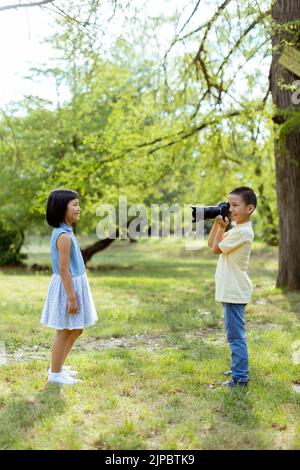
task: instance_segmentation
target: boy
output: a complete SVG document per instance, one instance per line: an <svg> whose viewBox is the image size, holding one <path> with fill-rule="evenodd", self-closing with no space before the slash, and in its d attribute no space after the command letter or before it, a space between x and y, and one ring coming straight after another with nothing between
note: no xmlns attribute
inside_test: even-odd
<svg viewBox="0 0 300 470"><path fill-rule="evenodd" d="M254 236L251 220L251 216L257 206L257 196L251 188L243 186L231 191L228 198L230 204L229 211L229 217L236 225L226 233L225 230L229 222L227 216L225 222L220 214L216 219L208 237L208 245L214 253L219 255L215 277L216 289L215 301L222 302L224 313L224 321L227 338L231 352L231 369L232 379L221 384L229 387L246 386L249 380L248 375L248 353L245 332L245 323L244 318L246 305L250 300L252 293L252 285L247 273L251 249ZM225 375L231 375L229 370Z"/></svg>

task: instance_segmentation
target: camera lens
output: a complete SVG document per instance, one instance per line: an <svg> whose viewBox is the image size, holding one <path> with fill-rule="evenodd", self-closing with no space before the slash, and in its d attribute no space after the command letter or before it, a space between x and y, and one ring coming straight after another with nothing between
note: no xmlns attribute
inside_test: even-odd
<svg viewBox="0 0 300 470"><path fill-rule="evenodd" d="M218 206L207 206L205 207L204 208L204 219L211 219L215 218L219 215L221 214L221 208Z"/></svg>

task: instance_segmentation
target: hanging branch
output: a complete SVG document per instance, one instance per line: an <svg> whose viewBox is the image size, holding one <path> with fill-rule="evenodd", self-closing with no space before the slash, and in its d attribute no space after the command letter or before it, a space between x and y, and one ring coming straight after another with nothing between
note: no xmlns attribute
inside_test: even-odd
<svg viewBox="0 0 300 470"><path fill-rule="evenodd" d="M182 36L178 35L174 38L164 56L164 68L166 76L166 62L169 53L176 43L183 41L190 37L195 37L195 33L203 32L198 50L190 64L190 67L195 65L198 79L200 72L204 82L204 88L197 102L195 109L190 118L194 119L198 113L202 103L209 96L215 98L216 104L220 104L224 94L230 95L229 89L233 81L232 79L229 85L224 83L224 70L227 65L234 54L240 47L242 43L256 26L260 24L265 24L264 19L270 12L270 10L264 11L260 8L258 14L253 20L245 29L241 31L239 36L226 55L222 59L220 64L218 65L215 73L211 72L207 59L207 43L209 34L218 19L224 12L232 0L224 0L208 21L193 30ZM200 2L198 1L193 11L188 20L184 25L180 32L184 29L199 7ZM251 59L261 46L255 49L255 52L250 54ZM242 66L239 66L235 76ZM269 39L263 42L263 46ZM263 105L266 99L264 98ZM249 59L247 57L246 63Z"/></svg>
<svg viewBox="0 0 300 470"><path fill-rule="evenodd" d="M198 8L201 1L202 0L198 0L197 3L194 8L191 14L185 23L180 30L178 34L179 34L183 31L194 15Z"/></svg>
<svg viewBox="0 0 300 470"><path fill-rule="evenodd" d="M11 5L7 5L0 7L0 12L3 11L13 9L25 8L29 7L42 6L49 3L53 4L55 0L40 0L42 1L31 3L33 2L27 3L20 3Z"/></svg>
<svg viewBox="0 0 300 470"><path fill-rule="evenodd" d="M204 129L208 127L213 125L218 124L223 120L232 118L240 115L245 112L241 110L234 110L230 112L218 117L203 122L196 126L192 127L188 130L182 130L178 132L172 136L168 135L159 137L151 141L141 143L127 149L123 152L115 157L103 160L98 161L98 164L95 165L91 171L86 173L85 178L87 181L90 176L96 172L99 168L105 164L114 162L121 159L131 152L144 148L148 147L152 147L156 144L160 144L155 147L156 148L151 148L147 153L148 156L160 150L165 148L170 147L190 137ZM168 141L169 142L164 143L167 139L172 139Z"/></svg>
<svg viewBox="0 0 300 470"><path fill-rule="evenodd" d="M247 36L250 32L251 30L255 28L257 24L261 23L261 22L264 18L266 15L270 14L270 10L263 12L242 32L242 33L234 45L223 60L221 64L218 69L217 74L219 73L228 62L232 54L238 49L242 42Z"/></svg>
<svg viewBox="0 0 300 470"><path fill-rule="evenodd" d="M198 64L197 63L201 57L202 52L204 52L204 48L206 39L210 30L220 15L225 9L231 1L232 0L225 0L220 6L217 10L213 16L208 22L206 26L206 29L199 48L193 61L194 64Z"/></svg>

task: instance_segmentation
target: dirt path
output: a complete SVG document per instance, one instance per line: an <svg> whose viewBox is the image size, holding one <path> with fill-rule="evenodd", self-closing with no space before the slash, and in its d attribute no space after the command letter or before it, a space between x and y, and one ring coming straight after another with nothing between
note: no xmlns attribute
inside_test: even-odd
<svg viewBox="0 0 300 470"><path fill-rule="evenodd" d="M97 351L120 348L133 349L142 348L147 351L162 350L168 348L181 349L181 344L171 340L171 333L163 334L138 334L120 337L102 338L88 338L83 340L79 340L78 344L74 346L73 350L77 352L88 351ZM23 362L27 362L34 359L41 360L48 360L50 352L49 348L45 348L35 345L32 347L22 347L14 351L5 349L4 344L0 345L0 365L11 363ZM188 342L194 340L202 341L213 344L223 344L225 340L223 331L212 328L204 328L200 330L193 330L185 332L179 332L184 334L183 339Z"/></svg>

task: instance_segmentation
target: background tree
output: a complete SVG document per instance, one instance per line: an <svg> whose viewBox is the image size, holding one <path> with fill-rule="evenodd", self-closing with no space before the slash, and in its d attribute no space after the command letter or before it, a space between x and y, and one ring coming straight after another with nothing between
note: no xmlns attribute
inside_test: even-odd
<svg viewBox="0 0 300 470"><path fill-rule="evenodd" d="M57 82L58 106L51 112L37 97L28 97L21 105L24 118L14 117L15 132L5 132L12 150L16 142L23 154L23 171L32 182L32 189L25 192L34 202L31 212L32 220L41 220L47 194L54 187L70 186L80 192L86 212L80 224L80 230L85 234L95 230L95 210L99 202L110 202L116 205L120 194L127 195L130 204L134 202L202 203L211 204L224 198L229 189L238 184L253 184L260 196L260 203L255 223L258 234L270 244L277 243L276 195L274 183L274 165L271 156L271 125L272 110L267 100L266 80L258 63L268 53L271 37L267 3L225 1L221 4L217 1L215 13L211 8L212 15L199 25L194 24L202 18L198 1L186 20L180 24L180 15L156 18L138 16L128 4L109 2L113 7L109 21L126 7L128 35L116 38L105 52L103 35L106 31L104 25L99 23L101 2L92 2L85 8L83 2L70 2L66 15L83 18L81 22L67 20L65 15L57 18L57 33L50 40L61 56L55 65L36 67L31 73L53 76ZM154 46L161 27L175 29L174 39L168 43L167 53L161 53L161 45ZM66 101L61 101L60 86L67 86L71 97ZM94 253L105 244L88 247ZM244 76L242 91L236 85ZM251 65L247 73L241 69ZM30 166L34 154L35 164ZM151 44L151 54L147 53Z"/></svg>
<svg viewBox="0 0 300 470"><path fill-rule="evenodd" d="M274 21L273 48L273 54L270 79L273 101L276 106L274 116L275 127L279 127L275 140L276 179L277 183L278 207L280 227L279 268L277 283L277 287L286 287L290 289L300 289L300 252L299 248L300 226L300 188L299 184L300 178L300 107L292 102L293 83L297 79L296 75L279 64L279 58L283 50L288 44L296 48L300 46L300 0L277 0L272 7L272 17Z"/></svg>

